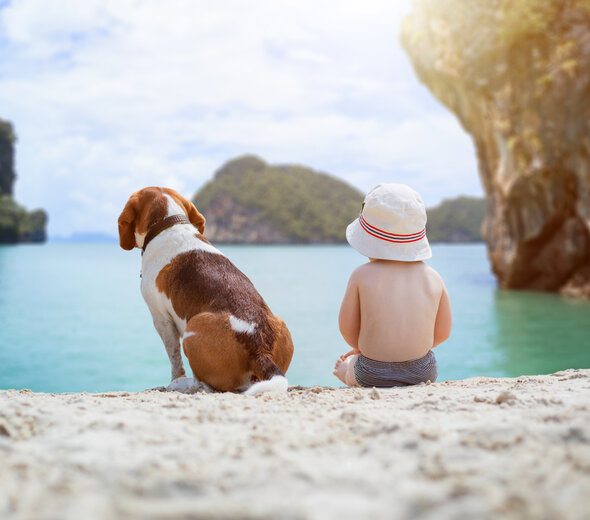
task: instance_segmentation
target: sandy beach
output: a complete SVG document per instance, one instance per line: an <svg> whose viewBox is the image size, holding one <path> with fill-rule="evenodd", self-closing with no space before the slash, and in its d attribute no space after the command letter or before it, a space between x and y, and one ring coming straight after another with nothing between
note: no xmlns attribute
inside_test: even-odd
<svg viewBox="0 0 590 520"><path fill-rule="evenodd" d="M590 519L590 370L569 370L550 375L507 379L479 378L386 390L291 387L288 393L249 397L233 394L186 394L154 390L137 393L69 394L43 394L14 390L0 391L0 519L361 519L495 519Z"/></svg>

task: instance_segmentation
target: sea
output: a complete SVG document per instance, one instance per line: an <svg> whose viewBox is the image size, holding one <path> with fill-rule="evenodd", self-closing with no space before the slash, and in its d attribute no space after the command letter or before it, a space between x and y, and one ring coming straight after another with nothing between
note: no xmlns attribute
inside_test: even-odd
<svg viewBox="0 0 590 520"><path fill-rule="evenodd" d="M140 294L140 254L138 250L124 251L115 243L51 243L40 245L0 246L0 389L23 389L51 393L75 392L139 391L169 384L170 365L163 345L153 326L150 314ZM504 377L550 373L571 368L590 368L590 302L566 300L554 294L499 290L491 273L484 244L452 245L435 244L429 264L441 274L449 292L453 313L453 328L450 338L434 350L439 364L439 381L462 379L477 376ZM290 329L295 345L295 353L287 375L291 385L343 386L332 374L336 358L349 350L339 333L337 321L340 304L350 273L367 260L347 245L294 246L223 246L219 247L253 282L274 313L282 317ZM187 373L191 370L185 358Z"/></svg>

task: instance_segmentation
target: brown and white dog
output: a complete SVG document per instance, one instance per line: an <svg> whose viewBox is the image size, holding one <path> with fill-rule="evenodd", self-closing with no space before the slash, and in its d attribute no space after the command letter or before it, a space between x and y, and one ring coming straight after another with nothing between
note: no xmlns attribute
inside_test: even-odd
<svg viewBox="0 0 590 520"><path fill-rule="evenodd" d="M203 235L205 220L192 203L170 188L149 187L132 194L118 220L120 244L123 249L143 248L141 290L152 316L155 327L165 346L172 368L171 390L185 388L190 378L186 378L180 351L180 339L195 379L218 390L227 391L237 390L252 394L268 391L286 391L288 384L285 375L293 355L293 345L290 333L282 319L274 315L248 278L230 262L226 256L208 242Z"/></svg>

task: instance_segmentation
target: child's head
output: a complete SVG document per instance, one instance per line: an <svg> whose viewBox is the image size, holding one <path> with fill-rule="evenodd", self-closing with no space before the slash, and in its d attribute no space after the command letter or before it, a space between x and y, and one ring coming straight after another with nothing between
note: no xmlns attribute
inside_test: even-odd
<svg viewBox="0 0 590 520"><path fill-rule="evenodd" d="M426 216L425 206L419 194L406 185L400 184L381 184L376 186L367 193L359 217L347 227L346 238L352 247L365 256L376 259L407 261L418 261L430 258L432 254L425 232Z"/></svg>

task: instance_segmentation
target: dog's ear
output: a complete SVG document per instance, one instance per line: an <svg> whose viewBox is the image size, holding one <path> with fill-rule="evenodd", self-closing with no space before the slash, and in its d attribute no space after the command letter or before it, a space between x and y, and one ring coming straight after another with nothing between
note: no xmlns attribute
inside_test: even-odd
<svg viewBox="0 0 590 520"><path fill-rule="evenodd" d="M180 203L185 211L187 216L190 221L198 230L202 234L204 233L205 225L205 219L203 215L199 212L191 201L185 198L173 190L165 188L165 192L172 196L176 201Z"/></svg>
<svg viewBox="0 0 590 520"><path fill-rule="evenodd" d="M135 228L135 223L138 211L138 196L134 193L129 199L118 220L118 226L120 242L121 247L126 250L131 250L136 247Z"/></svg>
<svg viewBox="0 0 590 520"><path fill-rule="evenodd" d="M185 208L188 217L192 224L198 229L200 234L204 234L205 224L205 218L196 208L193 203L186 199L184 199L185 204Z"/></svg>

